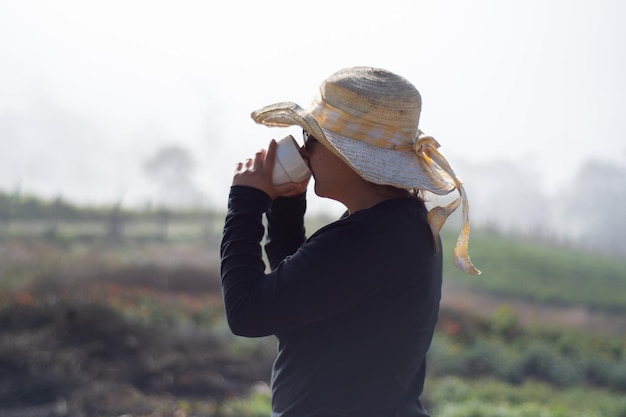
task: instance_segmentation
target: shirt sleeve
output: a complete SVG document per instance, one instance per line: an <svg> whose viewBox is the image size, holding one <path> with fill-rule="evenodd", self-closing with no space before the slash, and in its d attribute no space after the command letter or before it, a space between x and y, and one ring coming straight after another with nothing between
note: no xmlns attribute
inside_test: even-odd
<svg viewBox="0 0 626 417"><path fill-rule="evenodd" d="M266 194L259 191L255 193L248 188L238 189L234 187L231 191L221 250L222 263L221 268L223 294L228 322L232 332L241 336L258 337L276 334L336 315L356 305L370 293L372 278L382 273L374 260L378 240L362 232L364 228L347 219L336 222L321 229L305 242L291 255L279 262L271 272L265 274L260 243L263 236L262 213L270 207Z"/></svg>
<svg viewBox="0 0 626 417"><path fill-rule="evenodd" d="M267 254L271 269L275 269L280 262L288 256L293 254L305 241L305 236L304 215L306 211L306 195L302 194L294 197L280 197L274 200L270 208L266 214L268 225L265 248Z"/></svg>
<svg viewBox="0 0 626 417"><path fill-rule="evenodd" d="M264 276L265 266L262 257L260 242L264 233L264 227L262 223L262 215L269 207L271 203L271 197L260 190L244 186L232 186L229 195L228 206L220 249L222 290L226 313L229 322L233 312L246 307L246 294L251 282L259 280Z"/></svg>

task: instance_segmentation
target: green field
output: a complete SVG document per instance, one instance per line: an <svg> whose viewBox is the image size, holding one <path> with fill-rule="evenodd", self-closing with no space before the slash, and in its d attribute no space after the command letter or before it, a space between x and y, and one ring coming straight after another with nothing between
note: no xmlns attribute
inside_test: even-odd
<svg viewBox="0 0 626 417"><path fill-rule="evenodd" d="M470 253L474 261L484 273L478 277L469 279L448 262L444 265L446 277L457 284L476 290L483 290L498 294L535 301L563 305L583 305L589 308L612 312L626 313L626 258L558 247L530 240L517 240L498 235L478 232L472 234L470 245ZM443 236L446 253L450 253L455 241L455 236L447 234Z"/></svg>
<svg viewBox="0 0 626 417"><path fill-rule="evenodd" d="M269 396L267 385L276 344L272 338L248 339L231 336L225 324L220 293L217 252L221 215L213 213L205 218L196 214L171 218L167 235L158 232L160 226L138 216L116 240L107 239L106 226L54 223L55 228L28 229L28 221L12 225L0 238L0 415L155 416L268 416ZM429 368L424 400L434 417L570 417L626 417L626 334L594 325L592 330L567 317L546 322L524 319L524 309L578 309L603 315L614 325L626 327L626 260L613 257L475 231L472 235L469 254L484 274L476 278L458 273L447 258L445 273L446 291L437 332L428 359ZM455 237L444 234L444 253L450 254ZM480 304L462 303L468 300L480 300Z"/></svg>

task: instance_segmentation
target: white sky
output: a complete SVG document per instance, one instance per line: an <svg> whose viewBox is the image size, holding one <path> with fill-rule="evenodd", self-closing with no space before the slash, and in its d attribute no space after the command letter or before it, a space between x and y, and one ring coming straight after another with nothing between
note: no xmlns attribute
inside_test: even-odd
<svg viewBox="0 0 626 417"><path fill-rule="evenodd" d="M548 191L571 178L581 164L591 158L622 164L626 162L626 24L626 2L618 0L538 0L420 1L318 0L314 2L276 1L56 1L0 0L0 189L11 190L20 184L23 191L90 202L111 202L122 196L131 204L151 199L155 191L143 174L141 162L165 144L180 144L193 152L197 162L197 183L213 202L224 205L235 162L289 132L255 125L248 116L253 109L279 101L294 101L307 106L321 81L338 69L358 64L385 67L411 80L422 93L423 107L420 128L443 144L441 150L455 167L455 160L478 164L504 159L526 165L543 179L538 187Z"/></svg>

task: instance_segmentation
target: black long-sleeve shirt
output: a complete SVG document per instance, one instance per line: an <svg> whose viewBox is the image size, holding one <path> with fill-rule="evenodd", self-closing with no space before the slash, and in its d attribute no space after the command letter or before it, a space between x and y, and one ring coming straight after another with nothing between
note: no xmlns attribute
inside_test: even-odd
<svg viewBox="0 0 626 417"><path fill-rule="evenodd" d="M320 229L305 240L303 217L306 205L304 196L274 200L258 189L235 185L231 190L221 250L223 295L229 326L235 334L251 337L276 335L279 341L277 357L272 372L272 417L389 417L427 416L420 402L425 376L425 356L431 342L438 314L441 291L442 261L441 250L437 255L426 217L427 212L423 202L413 198L391 199L365 210L361 210ZM261 217L267 211L268 231L265 247L272 271L266 274L261 244L265 231Z"/></svg>

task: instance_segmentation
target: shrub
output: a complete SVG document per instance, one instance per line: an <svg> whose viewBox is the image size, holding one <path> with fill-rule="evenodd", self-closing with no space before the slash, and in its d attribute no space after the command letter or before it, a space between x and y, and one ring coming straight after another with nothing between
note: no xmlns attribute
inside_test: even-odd
<svg viewBox="0 0 626 417"><path fill-rule="evenodd" d="M453 377L432 378L427 382L424 401L428 404L431 415L441 417L465 417L469 416L492 417L564 417L574 416L597 417L626 417L626 398L618 393L612 393L587 387L580 387L560 389L543 383L529 382L514 386L493 379L481 378L474 378L470 380Z"/></svg>
<svg viewBox="0 0 626 417"><path fill-rule="evenodd" d="M626 392L626 363L622 362L612 367L610 371L609 370L610 380L609 387L622 392Z"/></svg>

